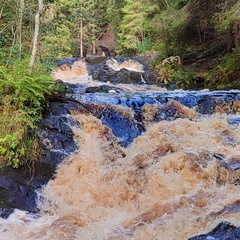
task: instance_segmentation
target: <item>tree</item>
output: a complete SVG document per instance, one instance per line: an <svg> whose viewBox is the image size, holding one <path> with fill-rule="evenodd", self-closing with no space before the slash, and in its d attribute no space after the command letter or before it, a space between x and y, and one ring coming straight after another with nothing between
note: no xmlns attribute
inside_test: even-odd
<svg viewBox="0 0 240 240"><path fill-rule="evenodd" d="M77 56L75 55L83 56L86 49L90 47L94 49L93 45L106 25L106 18L103 16L106 15L106 8L103 1L99 2L95 0L73 0L69 1L61 0L57 0L53 3L46 4L46 10L43 15L43 22L41 40L41 57L52 57L57 58L65 56ZM53 13L52 18L48 20L49 10Z"/></svg>
<svg viewBox="0 0 240 240"><path fill-rule="evenodd" d="M40 14L42 13L43 9L43 0L38 0L38 9L35 16L35 26L32 49L32 52L29 64L29 67L32 68L34 64L35 59L38 47L39 34L40 28Z"/></svg>
<svg viewBox="0 0 240 240"><path fill-rule="evenodd" d="M119 39L120 46L121 48L129 50L133 52L136 52L139 44L144 41L145 37L144 21L145 15L145 8L144 1L140 0L126 0L126 4L125 5L121 10L122 10L123 16L120 27Z"/></svg>
<svg viewBox="0 0 240 240"><path fill-rule="evenodd" d="M217 13L216 12L215 18L218 28L221 32L227 32L228 40L229 44L230 42L229 49L230 51L231 44L234 49L235 52L240 53L240 1L238 0L230 0L226 2L218 5L221 11Z"/></svg>

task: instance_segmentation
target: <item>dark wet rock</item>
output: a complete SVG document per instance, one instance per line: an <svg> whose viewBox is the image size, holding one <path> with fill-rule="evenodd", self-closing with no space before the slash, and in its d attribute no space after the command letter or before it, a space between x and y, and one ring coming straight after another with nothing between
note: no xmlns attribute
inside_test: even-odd
<svg viewBox="0 0 240 240"><path fill-rule="evenodd" d="M89 75L92 75L92 80L97 80L103 82L109 82L117 84L118 83L123 83L128 84L132 83L143 84L143 83L152 84L156 83L157 78L159 75L154 71L149 70L146 63L146 60L135 58L125 58L119 57L117 58L107 58L106 60L111 62L112 60L115 64L115 62L119 64L123 63L125 61L136 61L140 64L142 64L143 70L143 71L134 70L130 70L126 68L122 67L122 68L118 70L114 70L111 66L111 63L110 65L106 64L106 61L101 63L102 64L96 64L94 65L88 64L87 68L88 68Z"/></svg>
<svg viewBox="0 0 240 240"><path fill-rule="evenodd" d="M102 122L112 129L114 135L120 138L121 146L125 147L130 143L137 137L145 130L143 126L132 119L129 119L125 117L121 114L115 111L111 111L107 109L101 113L100 118Z"/></svg>
<svg viewBox="0 0 240 240"><path fill-rule="evenodd" d="M218 225L210 232L208 234L204 234L187 239L189 240L239 240L240 238L240 227L236 227L227 222L223 222Z"/></svg>
<svg viewBox="0 0 240 240"><path fill-rule="evenodd" d="M187 118L194 119L196 116L194 112L190 109L185 107L185 106L174 100L171 101L160 106L156 114L155 122L156 121L158 122L163 120L172 121L178 118Z"/></svg>
<svg viewBox="0 0 240 240"><path fill-rule="evenodd" d="M222 114L225 113L230 114L234 114L238 112L239 111L237 105L238 107L239 97L239 93L237 92L223 92L219 91L221 92L210 92L209 94L205 93L206 94L199 95L199 98L198 103L196 109L199 113L204 114L208 114L218 113Z"/></svg>
<svg viewBox="0 0 240 240"><path fill-rule="evenodd" d="M84 59L86 60L86 62L91 65L101 64L104 63L105 59L106 61L106 57L88 57Z"/></svg>
<svg viewBox="0 0 240 240"><path fill-rule="evenodd" d="M91 93L98 92L102 92L100 87L99 86L95 86L93 87L87 87L86 89L86 93Z"/></svg>
<svg viewBox="0 0 240 240"><path fill-rule="evenodd" d="M190 94L188 96L184 97L180 97L176 96L175 100L179 101L182 104L190 108L192 108L197 105L199 98L197 96Z"/></svg>
<svg viewBox="0 0 240 240"><path fill-rule="evenodd" d="M71 126L75 126L77 124L67 115L57 115L63 112L68 113L67 105L63 103L55 104L57 103L53 102L54 110L51 114L55 113L56 115L50 115L45 118L40 125L40 129L38 133L41 150L41 160L52 164L56 166L59 163L67 156L75 152L77 148L76 144L74 140L74 135L71 129ZM57 110L60 105L62 107L58 110Z"/></svg>
<svg viewBox="0 0 240 240"><path fill-rule="evenodd" d="M59 116L69 114L69 112L67 108L66 108L64 103L62 102L52 101L49 106L48 111L44 114L46 115L50 115L50 114L54 116ZM43 121L45 121L46 117L45 116Z"/></svg>
<svg viewBox="0 0 240 240"><path fill-rule="evenodd" d="M157 72L148 70L148 71L145 72L143 76L144 76L144 80L146 84L156 84L157 82L157 78L158 80L159 74ZM163 87L165 87L164 85Z"/></svg>
<svg viewBox="0 0 240 240"><path fill-rule="evenodd" d="M220 211L211 213L211 216L215 217L220 215L224 215L230 213L239 212L240 214L240 200L237 200L235 203L231 204L230 204L226 206L221 210Z"/></svg>
<svg viewBox="0 0 240 240"><path fill-rule="evenodd" d="M0 217L6 218L12 213L15 208L26 211L33 212L38 212L37 203L37 194L35 190L39 188L48 182L51 177L53 176L54 170L50 165L42 163L37 163L34 165L32 165L32 169L28 169L24 167L17 169L13 169L12 167L8 167L0 170Z"/></svg>
<svg viewBox="0 0 240 240"><path fill-rule="evenodd" d="M58 67L63 66L61 65L66 65L70 66L75 62L81 59L82 58L60 58L62 59L58 59L57 62Z"/></svg>
<svg viewBox="0 0 240 240"><path fill-rule="evenodd" d="M224 167L229 170L233 171L237 171L240 170L240 156L234 156L230 158L230 160L229 158L227 162L223 162L222 165ZM240 177L240 172L239 174L239 179Z"/></svg>
<svg viewBox="0 0 240 240"><path fill-rule="evenodd" d="M116 73L113 79L111 80L115 83L123 83L127 84L132 83L137 83L141 82L141 76L140 78L139 73L136 79L134 78L131 78L131 71L128 70L124 68L123 67L120 71L116 72ZM135 74L135 78L136 77L137 74Z"/></svg>
<svg viewBox="0 0 240 240"><path fill-rule="evenodd" d="M34 188L21 182L21 183L17 182L11 178L7 176L1 176L0 174L0 181L1 195L2 201L4 201L7 209L16 208L23 210L26 210L32 212L36 212L37 210L36 204L35 200L37 196L34 190L36 190Z"/></svg>
<svg viewBox="0 0 240 240"><path fill-rule="evenodd" d="M117 92L121 92L121 89L119 88L106 85L103 85L101 86L87 87L86 89L86 93L90 93L101 92L107 93L111 91Z"/></svg>
<svg viewBox="0 0 240 240"><path fill-rule="evenodd" d="M201 114L205 114L209 115L213 113L214 111L214 107L213 102L211 96L207 96L203 98L199 101L198 100L197 111Z"/></svg>
<svg viewBox="0 0 240 240"><path fill-rule="evenodd" d="M65 93L68 94L82 94L86 92L86 86L81 84L76 84L66 83L65 86L66 84L66 89Z"/></svg>
<svg viewBox="0 0 240 240"><path fill-rule="evenodd" d="M143 126L134 118L127 117L122 113L115 108L107 105L103 103L94 104L89 102L84 102L73 99L66 97L62 97L56 105L56 99L52 102L56 108L58 106L62 108L59 110L54 109L54 113L58 113L65 112L69 113L73 110L80 110L84 112L93 114L96 117L100 119L106 125L111 128L115 136L119 138L122 146L126 146L130 143L145 130ZM42 159L55 165L60 162L68 155L74 153L77 148L75 143L73 134L71 130L71 126L76 126L76 122L72 121L69 115L65 116L61 115L56 116L49 112L48 114L41 124L41 129L39 132L39 136L41 145L42 153ZM137 108L138 106L133 103L125 103Z"/></svg>
<svg viewBox="0 0 240 240"><path fill-rule="evenodd" d="M230 124L235 125L239 125L240 123L240 117L238 116L230 116L226 118L228 119L227 120Z"/></svg>
<svg viewBox="0 0 240 240"><path fill-rule="evenodd" d="M102 85L101 87L100 85L100 88L102 92L106 92L106 93L110 91L121 92L122 90L120 88L106 85Z"/></svg>
<svg viewBox="0 0 240 240"><path fill-rule="evenodd" d="M94 77L94 81L95 80L106 82L108 81L115 84L119 83L128 84L142 84L147 82L147 80L145 78L144 73L135 71L132 71L125 68L120 69L119 71L115 71L110 68L107 69L107 67L98 73L97 77Z"/></svg>

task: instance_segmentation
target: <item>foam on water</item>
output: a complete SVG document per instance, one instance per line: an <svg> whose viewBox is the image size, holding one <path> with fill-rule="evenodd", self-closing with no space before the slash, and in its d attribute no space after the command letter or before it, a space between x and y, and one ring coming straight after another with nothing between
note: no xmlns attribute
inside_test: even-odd
<svg viewBox="0 0 240 240"><path fill-rule="evenodd" d="M220 222L224 220L238 226L240 225L240 216L238 211L221 211L226 206L230 206L238 200L240 195L239 186L236 184L240 176L240 170L234 170L224 167L233 160L239 164L240 154L240 129L238 125L231 126L225 116L214 115L208 118L190 120L186 119L179 119L169 122L165 121L148 124L146 133L139 137L127 148L122 148L110 129L95 117L75 112L74 117L80 124L81 128L73 129L79 145L79 150L77 154L68 158L59 167L54 178L40 192L41 200L39 204L40 212L37 216L17 210L7 219L0 219L0 239L19 239L44 239L61 240L70 239L93 240L161 239L166 240L187 239L192 236L210 231Z"/></svg>

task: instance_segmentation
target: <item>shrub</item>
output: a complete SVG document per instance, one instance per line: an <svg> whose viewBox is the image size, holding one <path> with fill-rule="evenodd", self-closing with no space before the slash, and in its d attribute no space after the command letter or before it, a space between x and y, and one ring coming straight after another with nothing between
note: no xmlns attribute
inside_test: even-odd
<svg viewBox="0 0 240 240"><path fill-rule="evenodd" d="M17 167L26 160L27 152L31 152L31 150L27 148L30 137L28 133L30 129L35 129L35 123L41 120L41 114L46 101L46 97L52 93L54 88L55 82L50 76L43 74L43 71L39 67L33 71L28 71L28 61L17 61L8 67L0 65L0 141L0 166L11 165Z"/></svg>
<svg viewBox="0 0 240 240"><path fill-rule="evenodd" d="M224 56L219 64L210 71L207 77L208 81L208 86L209 88L220 89L239 88L240 86L239 82L240 74L240 64L239 66L240 59L240 55L236 53L232 53Z"/></svg>

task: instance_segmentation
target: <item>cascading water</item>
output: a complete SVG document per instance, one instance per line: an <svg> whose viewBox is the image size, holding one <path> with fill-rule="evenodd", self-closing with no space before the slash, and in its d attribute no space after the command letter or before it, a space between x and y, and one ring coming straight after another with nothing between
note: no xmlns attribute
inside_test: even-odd
<svg viewBox="0 0 240 240"><path fill-rule="evenodd" d="M39 190L39 213L33 214L17 210L6 219L0 219L0 239L24 240L28 239L77 240L143 240L147 239L172 240L185 240L197 235L209 232L222 222L228 222L230 226L240 227L239 183L240 179L240 130L238 118L240 93L236 91L228 92L162 92L152 86L118 85L121 93L84 93L83 79L90 85L101 85L82 75L77 85L69 85L68 101L65 99L71 113L71 120L78 124L70 124L79 150L59 164L54 178ZM240 239L239 230L233 227L232 239ZM198 239L216 239L212 237Z"/></svg>

